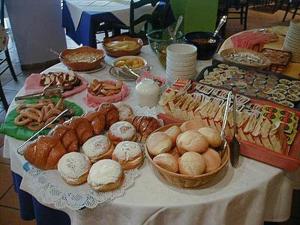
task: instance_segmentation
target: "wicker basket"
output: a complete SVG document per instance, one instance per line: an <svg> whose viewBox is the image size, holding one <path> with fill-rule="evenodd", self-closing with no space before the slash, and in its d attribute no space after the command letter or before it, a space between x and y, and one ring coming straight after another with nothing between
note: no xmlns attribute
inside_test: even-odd
<svg viewBox="0 0 300 225"><path fill-rule="evenodd" d="M230 150L227 144L227 147L222 154L221 159L221 164L219 168L214 171L200 175L196 176L192 176L175 173L169 171L159 166L155 163L153 161L152 157L149 153L146 145L145 144L146 155L151 164L152 168L161 175L162 178L170 184L181 188L196 188L208 183L210 183L225 176L225 172L228 164L229 158L229 154ZM164 131L174 125L181 125L179 124L169 124L169 125L162 127L155 131L156 132L160 131Z"/></svg>

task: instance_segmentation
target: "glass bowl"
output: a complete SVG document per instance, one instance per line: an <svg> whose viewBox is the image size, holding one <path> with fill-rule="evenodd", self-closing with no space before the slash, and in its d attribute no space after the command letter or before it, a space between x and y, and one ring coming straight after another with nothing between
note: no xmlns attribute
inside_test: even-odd
<svg viewBox="0 0 300 225"><path fill-rule="evenodd" d="M176 37L172 40L170 35L166 28L165 30L155 30L151 32L147 33L148 42L149 42L151 49L155 52L159 59L160 63L164 66L166 66L166 49L168 45L175 43L182 43L183 41L184 34L180 31L177 32Z"/></svg>

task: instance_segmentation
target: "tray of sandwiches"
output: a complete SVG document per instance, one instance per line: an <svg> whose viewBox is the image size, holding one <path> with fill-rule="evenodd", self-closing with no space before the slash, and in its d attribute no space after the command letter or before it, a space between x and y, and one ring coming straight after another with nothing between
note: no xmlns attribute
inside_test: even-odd
<svg viewBox="0 0 300 225"><path fill-rule="evenodd" d="M300 167L300 141L299 122L300 112L294 109L261 99L254 99L238 93L237 98L238 115L237 113L238 138L241 146L241 154L248 157L274 166L289 171L293 171ZM162 95L159 104L163 107L163 111L159 116L166 124L194 119L199 119L203 121L206 126L210 126L220 131L222 124L222 116L224 111L226 98L229 90L213 87L202 83L189 81L177 80L170 88L166 89ZM226 137L229 142L233 135L233 116L230 110L228 117L228 125L226 129ZM188 83L191 83L190 88L186 88Z"/></svg>
<svg viewBox="0 0 300 225"><path fill-rule="evenodd" d="M300 108L300 80L295 79L281 74L264 71L255 70L251 69L245 69L242 67L233 66L215 61L212 65L207 67L202 70L196 80L203 84L210 85L210 86L223 88L229 90L231 89L233 84L235 86L235 90L240 94L253 98L263 99L285 106L292 108Z"/></svg>

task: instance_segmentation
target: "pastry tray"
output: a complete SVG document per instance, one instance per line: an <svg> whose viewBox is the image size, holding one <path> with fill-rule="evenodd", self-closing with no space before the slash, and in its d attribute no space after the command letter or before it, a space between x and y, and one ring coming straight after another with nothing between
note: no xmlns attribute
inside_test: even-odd
<svg viewBox="0 0 300 225"><path fill-rule="evenodd" d="M203 69L197 77L196 81L205 82L205 76L209 73L215 71L218 67L220 63L229 67L233 67L237 68L242 71L245 71L244 79L251 77L249 76L260 77L264 77L267 79L273 78L273 80L278 79L276 83L270 86L270 92L272 92L275 86L279 84L282 86L288 87L284 94L282 96L280 92L280 97L286 98L288 91L294 91L289 89L290 85L282 85L278 82L283 79L287 82L292 82L299 81L299 84L295 85L300 89L300 81L298 80L282 74L252 69L240 66L233 66L228 63L224 63L214 59L212 65L207 67ZM241 94L252 98L265 100L268 104L273 103L283 105L281 102L287 100L285 99L281 101L274 100L276 95L277 94L263 94L266 96L261 96L262 90L255 87L254 88L254 84L255 78L252 84L248 85L244 88L245 92L242 92L242 89L239 88L239 85L235 86L237 87L236 91ZM228 90L232 88L228 85L222 85L224 84L219 85L204 83L206 85L223 89L227 89ZM293 102L292 101L293 105L288 107L298 110L300 109L300 100L298 100ZM258 92L250 93L253 89ZM227 80L224 82L232 82ZM261 84L266 86L268 84ZM242 78L241 81L245 81ZM282 89L283 88L277 88Z"/></svg>

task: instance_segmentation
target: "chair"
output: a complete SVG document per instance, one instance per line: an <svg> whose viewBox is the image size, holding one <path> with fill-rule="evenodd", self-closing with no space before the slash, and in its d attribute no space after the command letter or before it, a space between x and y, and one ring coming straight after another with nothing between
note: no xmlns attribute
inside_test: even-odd
<svg viewBox="0 0 300 225"><path fill-rule="evenodd" d="M219 15L228 15L227 20L234 19L238 19L240 20L240 24L243 25L243 30L246 30L247 28L248 9L249 3L248 5L248 0L222 0L220 6L219 11ZM235 9L235 11L232 11L232 9ZM237 15L238 13L238 16L234 16Z"/></svg>
<svg viewBox="0 0 300 225"><path fill-rule="evenodd" d="M170 0L171 7L174 14L177 19L181 14L184 17L183 28L184 33L192 32L197 31L212 31L215 29L216 25L218 9L218 0L205 0L207 1L201 0Z"/></svg>
<svg viewBox="0 0 300 225"><path fill-rule="evenodd" d="M17 77L14 70L10 57L8 49L6 48L7 46L8 38L6 34L5 36L6 32L4 26L4 4L5 4L4 0L1 0L0 13L0 32L3 39L7 38L7 40L4 45L0 47L0 53L3 53L4 51L4 58L0 59L0 65L1 65L6 62L8 64L0 71L0 75L1 75L8 69L9 69L12 76L15 81L17 81ZM6 110L7 110L9 106L7 101L2 87L1 82L0 83L0 97L2 102L5 109Z"/></svg>
<svg viewBox="0 0 300 225"><path fill-rule="evenodd" d="M292 8L294 8L294 12L292 12L293 13L292 18L293 20L297 14L297 12L300 7L300 0L287 0L286 4L286 8L284 16L282 21L285 22L287 16L290 11L291 13L291 7ZM284 1L282 1L281 4L282 7Z"/></svg>
<svg viewBox="0 0 300 225"><path fill-rule="evenodd" d="M122 34L128 34L129 36L142 38L146 43L147 41L146 34L149 29L150 24L152 29L159 29L164 28L168 25L165 19L168 8L167 2L165 2L163 11L161 6L160 10L156 10L151 14L146 14L138 15L137 11L142 7L149 4L153 7L157 5L163 1L157 0L141 0L137 1L131 0L130 3L130 14L129 27L123 24L119 24L113 23L114 24L105 23L100 26L101 30L104 31L106 38L108 35L108 31L111 31L113 36L121 34L121 32L121 30L126 30L128 31ZM136 27L144 25L144 29L136 33Z"/></svg>

